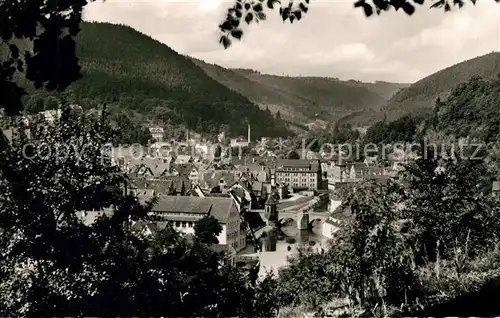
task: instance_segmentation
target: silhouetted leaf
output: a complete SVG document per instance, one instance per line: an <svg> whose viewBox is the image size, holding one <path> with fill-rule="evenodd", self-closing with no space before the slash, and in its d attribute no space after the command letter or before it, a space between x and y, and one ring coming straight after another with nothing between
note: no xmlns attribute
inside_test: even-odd
<svg viewBox="0 0 500 318"><path fill-rule="evenodd" d="M237 18L241 18L242 17L242 13L241 10L236 10L235 13L237 17Z"/></svg>
<svg viewBox="0 0 500 318"><path fill-rule="evenodd" d="M283 8L281 16L282 16L283 21L287 20L289 17L290 12L290 8L288 7L284 8Z"/></svg>
<svg viewBox="0 0 500 318"><path fill-rule="evenodd" d="M222 35L219 42L224 46L225 50L226 49L231 45L231 41L228 37L224 35L223 37Z"/></svg>
<svg viewBox="0 0 500 318"><path fill-rule="evenodd" d="M251 8L251 4L249 3L245 3L244 7L245 7L246 10L249 10Z"/></svg>
<svg viewBox="0 0 500 318"><path fill-rule="evenodd" d="M299 6L300 10L305 13L307 13L308 9L308 7L307 7L302 3L300 3Z"/></svg>
<svg viewBox="0 0 500 318"><path fill-rule="evenodd" d="M417 4L422 5L423 4L425 0L412 0Z"/></svg>
<svg viewBox="0 0 500 318"><path fill-rule="evenodd" d="M253 16L252 12L248 12L245 18L245 22L248 24L253 20Z"/></svg>
<svg viewBox="0 0 500 318"><path fill-rule="evenodd" d="M295 19L295 15L291 14L293 15L289 15L289 19L292 24Z"/></svg>
<svg viewBox="0 0 500 318"><path fill-rule="evenodd" d="M243 33L242 30L238 29L231 31L231 36L232 36L237 39L240 40L242 36Z"/></svg>
<svg viewBox="0 0 500 318"><path fill-rule="evenodd" d="M13 44L12 43L9 47L11 54L11 56L15 59L19 58L19 50L17 46Z"/></svg>
<svg viewBox="0 0 500 318"><path fill-rule="evenodd" d="M280 1L278 0L267 0L267 4L268 8L273 9L275 4L277 3L280 4Z"/></svg>
<svg viewBox="0 0 500 318"><path fill-rule="evenodd" d="M237 10L242 10L243 8L243 7L241 3L236 3L236 5L235 6Z"/></svg>
<svg viewBox="0 0 500 318"><path fill-rule="evenodd" d="M263 11L263 8L261 3L257 3L257 4L253 6L253 10L257 12L259 12Z"/></svg>
<svg viewBox="0 0 500 318"><path fill-rule="evenodd" d="M465 3L461 0L453 0L453 4L456 5L458 5L459 8L462 8L464 4Z"/></svg>
<svg viewBox="0 0 500 318"><path fill-rule="evenodd" d="M371 5L364 3L363 8L364 12L367 17L370 17L373 13L373 9Z"/></svg>
<svg viewBox="0 0 500 318"><path fill-rule="evenodd" d="M266 20L266 18L267 18L265 13L263 12L258 12L256 13L258 18L258 19L262 20Z"/></svg>
<svg viewBox="0 0 500 318"><path fill-rule="evenodd" d="M406 1L407 0L390 0L389 3L397 12L401 7L402 9L402 7Z"/></svg>
<svg viewBox="0 0 500 318"><path fill-rule="evenodd" d="M444 0L440 0L431 5L431 8L438 8L442 7L445 3Z"/></svg>
<svg viewBox="0 0 500 318"><path fill-rule="evenodd" d="M365 3L365 1L363 0L359 0L355 2L354 5L355 8L362 7Z"/></svg>
<svg viewBox="0 0 500 318"><path fill-rule="evenodd" d="M238 27L240 22L239 21L238 19L231 19L230 21L233 27L236 28Z"/></svg>
<svg viewBox="0 0 500 318"><path fill-rule="evenodd" d="M299 19L300 21L302 14L303 13L299 10L294 11L293 13L298 21Z"/></svg>
<svg viewBox="0 0 500 318"><path fill-rule="evenodd" d="M22 60L17 60L17 69L19 72L23 72L24 68L23 69L24 64Z"/></svg>
<svg viewBox="0 0 500 318"><path fill-rule="evenodd" d="M451 9L451 8L448 2L446 2L444 6L444 8L445 12L449 12Z"/></svg>
<svg viewBox="0 0 500 318"><path fill-rule="evenodd" d="M229 31L233 29L233 26L231 22L229 21L225 21L224 23L220 25L220 29L223 31Z"/></svg>
<svg viewBox="0 0 500 318"><path fill-rule="evenodd" d="M405 13L409 15L412 15L415 11L415 7L411 4L409 2L405 2L405 3L402 7Z"/></svg>

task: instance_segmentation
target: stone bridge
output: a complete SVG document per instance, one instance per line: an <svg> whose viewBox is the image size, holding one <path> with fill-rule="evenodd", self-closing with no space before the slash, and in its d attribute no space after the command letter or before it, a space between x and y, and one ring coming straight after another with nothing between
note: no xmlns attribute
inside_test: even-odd
<svg viewBox="0 0 500 318"><path fill-rule="evenodd" d="M300 211L285 211L278 211L278 219L279 223L280 223L288 219L295 221L298 230L304 230L308 229L311 224L316 220L320 220L321 224L329 217L329 213L327 212ZM258 211L264 221L267 223L268 221L265 215L264 211Z"/></svg>

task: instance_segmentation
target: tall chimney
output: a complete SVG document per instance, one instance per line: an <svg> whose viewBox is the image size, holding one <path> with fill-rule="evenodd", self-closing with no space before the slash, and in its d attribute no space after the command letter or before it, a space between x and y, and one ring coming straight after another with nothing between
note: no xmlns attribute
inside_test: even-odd
<svg viewBox="0 0 500 318"><path fill-rule="evenodd" d="M248 127L247 138L247 142L250 143L251 141L251 130L250 125L248 122Z"/></svg>

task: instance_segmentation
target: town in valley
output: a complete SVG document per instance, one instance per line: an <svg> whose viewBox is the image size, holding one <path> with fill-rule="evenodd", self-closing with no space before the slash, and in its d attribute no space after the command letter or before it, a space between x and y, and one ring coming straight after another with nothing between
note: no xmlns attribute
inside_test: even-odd
<svg viewBox="0 0 500 318"><path fill-rule="evenodd" d="M100 2L39 0L0 5L0 314L8 316L289 317L494 316L500 314L500 124L500 60L498 24L499 5L492 1L435 1L413 0L337 2L311 2L307 0L162 1L138 3L118 0Z"/></svg>

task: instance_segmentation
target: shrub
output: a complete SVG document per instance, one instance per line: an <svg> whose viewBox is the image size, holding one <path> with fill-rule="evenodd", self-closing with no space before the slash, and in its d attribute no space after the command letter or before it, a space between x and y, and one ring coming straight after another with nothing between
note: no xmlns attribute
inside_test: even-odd
<svg viewBox="0 0 500 318"><path fill-rule="evenodd" d="M291 237L290 237L286 239L286 243L289 244L294 244L296 243L296 239Z"/></svg>

